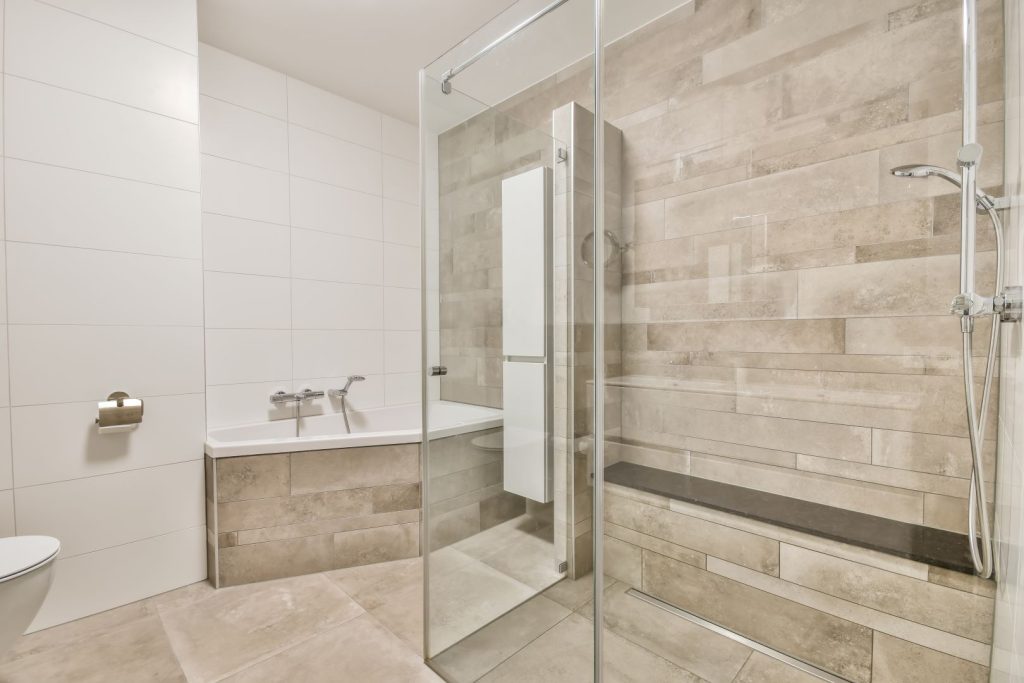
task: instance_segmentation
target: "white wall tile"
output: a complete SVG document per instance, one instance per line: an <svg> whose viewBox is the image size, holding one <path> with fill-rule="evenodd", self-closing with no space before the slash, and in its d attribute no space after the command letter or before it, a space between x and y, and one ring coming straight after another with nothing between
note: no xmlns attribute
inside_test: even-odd
<svg viewBox="0 0 1024 683"><path fill-rule="evenodd" d="M399 157L418 164L419 156L419 135L417 126L385 115L382 122L382 151L386 154Z"/></svg>
<svg viewBox="0 0 1024 683"><path fill-rule="evenodd" d="M122 390L133 396L149 396L203 392L203 332L201 327L144 327L49 325L10 325L11 394L14 405L103 400L111 391Z"/></svg>
<svg viewBox="0 0 1024 683"><path fill-rule="evenodd" d="M13 491L9 490L0 491L0 537L12 536L16 534L14 507Z"/></svg>
<svg viewBox="0 0 1024 683"><path fill-rule="evenodd" d="M108 101L11 76L5 76L4 121L6 156L193 190L199 190L198 133L196 125Z"/></svg>
<svg viewBox="0 0 1024 683"><path fill-rule="evenodd" d="M8 363L0 363L0 406L6 407L11 405L10 378L10 367ZM10 333L9 326L5 324L0 326L0 359L9 353Z"/></svg>
<svg viewBox="0 0 1024 683"><path fill-rule="evenodd" d="M293 177L291 181L291 224L296 227L313 229L332 233L379 240L382 236L382 202L378 195L369 194L316 181Z"/></svg>
<svg viewBox="0 0 1024 683"><path fill-rule="evenodd" d="M142 4L136 0L46 0L48 4L60 7L95 20L179 49L193 55L197 54L197 36L196 3L177 0L150 0Z"/></svg>
<svg viewBox="0 0 1024 683"><path fill-rule="evenodd" d="M409 288L419 288L421 283L420 278L420 262L421 256L418 248L395 244L385 243L383 247L384 257L384 269L383 282L385 286Z"/></svg>
<svg viewBox="0 0 1024 683"><path fill-rule="evenodd" d="M384 289L384 330L419 330L421 325L421 297L419 289L410 289L388 287Z"/></svg>
<svg viewBox="0 0 1024 683"><path fill-rule="evenodd" d="M7 238L11 240L201 259L202 253L202 234L200 220L200 196L198 192L178 189L6 158L5 168Z"/></svg>
<svg viewBox="0 0 1024 683"><path fill-rule="evenodd" d="M381 194L381 153L377 151L327 135L290 124L289 132L290 168L293 175L377 195Z"/></svg>
<svg viewBox="0 0 1024 683"><path fill-rule="evenodd" d="M65 559L58 558L55 568L54 582L40 611L30 628L31 632L145 598L185 585L203 580L206 576L206 531L203 525L104 550Z"/></svg>
<svg viewBox="0 0 1024 683"><path fill-rule="evenodd" d="M288 278L208 272L205 277L205 315L207 328L236 328L291 329L291 284Z"/></svg>
<svg viewBox="0 0 1024 683"><path fill-rule="evenodd" d="M286 118L287 112L286 80L284 75L201 42L199 48L199 93L223 100L282 119Z"/></svg>
<svg viewBox="0 0 1024 683"><path fill-rule="evenodd" d="M288 172L288 132L286 123L278 119L220 100L204 96L200 100L201 125L200 129L201 149L203 153L282 172Z"/></svg>
<svg viewBox="0 0 1024 683"><path fill-rule="evenodd" d="M198 460L87 478L15 489L15 500L20 534L51 535L61 540L61 556L65 558L201 525L205 522L203 461Z"/></svg>
<svg viewBox="0 0 1024 683"><path fill-rule="evenodd" d="M11 489L14 485L12 449L11 446L11 411L9 407L0 408L0 490Z"/></svg>
<svg viewBox="0 0 1024 683"><path fill-rule="evenodd" d="M293 329L336 330L380 330L383 324L384 306L383 290L380 286L325 282L295 279L292 284L292 325Z"/></svg>
<svg viewBox="0 0 1024 683"><path fill-rule="evenodd" d="M288 178L287 174L203 154L202 161L203 184L202 207L205 212L286 225L288 224Z"/></svg>
<svg viewBox="0 0 1024 683"><path fill-rule="evenodd" d="M421 336L419 331L388 331L384 332L385 351L384 368L386 373L419 373L421 358L420 344Z"/></svg>
<svg viewBox="0 0 1024 683"><path fill-rule="evenodd" d="M204 247L204 267L209 271L217 271L286 277L290 274L290 232L288 227L274 224L207 213L202 216Z"/></svg>
<svg viewBox="0 0 1024 683"><path fill-rule="evenodd" d="M382 277L382 246L380 242L300 229L292 229L292 276L296 278L363 284L380 284Z"/></svg>
<svg viewBox="0 0 1024 683"><path fill-rule="evenodd" d="M206 334L207 384L212 385L251 382L266 382L288 378L292 376L291 335L288 330L223 330L209 329Z"/></svg>
<svg viewBox="0 0 1024 683"><path fill-rule="evenodd" d="M10 242L8 247L9 322L21 324L145 325L202 326L202 274L201 261L67 247Z"/></svg>
<svg viewBox="0 0 1024 683"><path fill-rule="evenodd" d="M416 403L421 402L421 377L419 373L405 373L403 374L386 374L385 379L385 399L388 406Z"/></svg>
<svg viewBox="0 0 1024 683"><path fill-rule="evenodd" d="M288 119L292 123L377 150L381 150L381 137L382 115L374 110L294 78L288 78Z"/></svg>
<svg viewBox="0 0 1024 683"><path fill-rule="evenodd" d="M67 11L33 0L6 0L5 11L6 26L4 64L5 72L195 123L197 119L197 61L195 56Z"/></svg>
<svg viewBox="0 0 1024 683"><path fill-rule="evenodd" d="M268 397L279 391L291 392L295 390L293 382L289 379L275 382L259 383L245 383L209 386L206 393L207 407L207 428L211 429L244 424L264 423L270 420L289 419L294 417L294 407L286 404L271 404Z"/></svg>
<svg viewBox="0 0 1024 683"><path fill-rule="evenodd" d="M15 484L19 487L50 483L201 459L205 433L204 398L202 393L146 398L144 421L133 431L100 434L93 424L96 413L96 402L87 402L29 406L14 408L11 413Z"/></svg>
<svg viewBox="0 0 1024 683"><path fill-rule="evenodd" d="M292 332L294 352L294 376L307 378L326 377L339 377L355 374L370 375L383 373L383 334L379 331L308 331L296 330Z"/></svg>
<svg viewBox="0 0 1024 683"><path fill-rule="evenodd" d="M419 206L385 198L383 202L383 219L384 241L418 247L421 240L421 218Z"/></svg>
<svg viewBox="0 0 1024 683"><path fill-rule="evenodd" d="M413 204L419 204L418 173L418 166L414 163L385 154L383 158L382 176L383 190L383 196Z"/></svg>

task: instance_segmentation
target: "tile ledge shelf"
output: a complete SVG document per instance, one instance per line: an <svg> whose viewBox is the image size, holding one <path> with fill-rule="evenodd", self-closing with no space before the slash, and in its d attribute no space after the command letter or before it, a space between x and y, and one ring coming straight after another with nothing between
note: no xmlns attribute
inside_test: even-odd
<svg viewBox="0 0 1024 683"><path fill-rule="evenodd" d="M824 538L967 574L974 574L966 535L934 528L898 521L692 476L626 462L619 462L605 468L605 482L724 512Z"/></svg>

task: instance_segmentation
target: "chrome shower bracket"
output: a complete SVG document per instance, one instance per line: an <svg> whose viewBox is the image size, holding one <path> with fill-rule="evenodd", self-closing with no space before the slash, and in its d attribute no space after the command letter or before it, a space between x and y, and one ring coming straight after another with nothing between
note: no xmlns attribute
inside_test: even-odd
<svg viewBox="0 0 1024 683"><path fill-rule="evenodd" d="M996 295L992 301L994 314L999 315L1001 322L1008 322L1017 323L1021 322L1022 316L1022 308L1024 308L1024 293L1021 286L1007 286L1003 291Z"/></svg>

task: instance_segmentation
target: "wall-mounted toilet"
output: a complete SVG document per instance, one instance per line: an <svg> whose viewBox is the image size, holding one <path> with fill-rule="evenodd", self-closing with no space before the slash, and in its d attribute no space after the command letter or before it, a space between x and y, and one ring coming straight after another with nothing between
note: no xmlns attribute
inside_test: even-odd
<svg viewBox="0 0 1024 683"><path fill-rule="evenodd" d="M55 538L44 536L13 536L0 539L0 616L0 657L4 654L27 629L38 612L51 586L54 570L54 561L60 549L60 542Z"/></svg>

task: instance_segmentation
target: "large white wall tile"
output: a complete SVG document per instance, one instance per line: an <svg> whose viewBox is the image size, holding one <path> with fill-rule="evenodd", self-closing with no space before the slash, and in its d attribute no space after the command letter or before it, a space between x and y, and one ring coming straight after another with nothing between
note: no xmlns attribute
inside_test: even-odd
<svg viewBox="0 0 1024 683"><path fill-rule="evenodd" d="M282 119L286 118L287 108L286 80L284 75L201 42L199 48L199 93L223 100Z"/></svg>
<svg viewBox="0 0 1024 683"><path fill-rule="evenodd" d="M9 407L0 408L0 490L10 489L14 486L13 463L11 441L11 411Z"/></svg>
<svg viewBox="0 0 1024 683"><path fill-rule="evenodd" d="M47 4L60 7L103 23L178 49L193 55L197 55L197 32L196 3L178 0L151 0L141 3L136 0L46 0Z"/></svg>
<svg viewBox="0 0 1024 683"><path fill-rule="evenodd" d="M201 149L203 153L282 172L288 172L288 129L284 121L214 98L203 96L200 101L201 130Z"/></svg>
<svg viewBox="0 0 1024 683"><path fill-rule="evenodd" d="M50 325L10 325L11 397L14 405L103 400L111 391L122 390L133 396L150 396L203 392L203 332L201 327L145 327Z"/></svg>
<svg viewBox="0 0 1024 683"><path fill-rule="evenodd" d="M10 242L8 248L9 322L18 324L127 325L171 325L175 326L202 325L202 274L201 261L67 247Z"/></svg>
<svg viewBox="0 0 1024 683"><path fill-rule="evenodd" d="M294 125L289 125L290 170L293 175L377 195L381 194L381 153L372 149Z"/></svg>
<svg viewBox="0 0 1024 683"><path fill-rule="evenodd" d="M4 72L107 99L194 123L197 119L197 57L67 11L33 0L6 0Z"/></svg>
<svg viewBox="0 0 1024 683"><path fill-rule="evenodd" d="M418 168L415 163L384 154L382 172L383 196L389 198L413 204L419 204L418 173Z"/></svg>
<svg viewBox="0 0 1024 683"><path fill-rule="evenodd" d="M378 286L326 282L295 279L292 284L292 325L293 329L336 330L378 330L382 328L384 311L383 289Z"/></svg>
<svg viewBox="0 0 1024 683"><path fill-rule="evenodd" d="M369 239L380 240L382 235L382 202L379 196L306 179L293 177L291 181L291 226Z"/></svg>
<svg viewBox="0 0 1024 683"><path fill-rule="evenodd" d="M197 459L187 462L68 481L14 489L19 534L49 535L61 539L61 554L64 558L201 525L205 522L204 500L205 496L203 462Z"/></svg>
<svg viewBox="0 0 1024 683"><path fill-rule="evenodd" d="M212 429L236 425L262 423L273 420L294 418L294 406L286 404L270 404L269 397L278 391L291 392L296 389L291 379L274 382L258 383L244 383L209 386L206 393L207 407L207 428Z"/></svg>
<svg viewBox="0 0 1024 683"><path fill-rule="evenodd" d="M292 276L297 278L361 284L381 284L383 254L381 242L300 229L292 229Z"/></svg>
<svg viewBox="0 0 1024 683"><path fill-rule="evenodd" d="M419 372L421 359L420 354L420 342L421 336L418 331L386 331L384 335L385 347L384 369L386 373L414 373Z"/></svg>
<svg viewBox="0 0 1024 683"><path fill-rule="evenodd" d="M418 164L419 156L419 138L418 129L415 125L384 115L382 123L382 151L386 154L399 157Z"/></svg>
<svg viewBox="0 0 1024 683"><path fill-rule="evenodd" d="M202 161L203 184L202 205L204 211L212 213L286 225L289 219L288 178L287 174L203 154Z"/></svg>
<svg viewBox="0 0 1024 683"><path fill-rule="evenodd" d="M266 382L285 379L292 377L291 336L288 330L209 329L206 333L207 383L211 385L251 382Z"/></svg>
<svg viewBox="0 0 1024 683"><path fill-rule="evenodd" d="M209 271L217 271L286 277L290 274L290 229L286 226L207 213L202 216L204 246L204 267Z"/></svg>
<svg viewBox="0 0 1024 683"><path fill-rule="evenodd" d="M382 115L374 110L293 78L288 78L288 116L289 122L377 150L381 150Z"/></svg>
<svg viewBox="0 0 1024 683"><path fill-rule="evenodd" d="M383 201L383 217L384 241L418 247L421 241L421 219L419 206L386 198Z"/></svg>
<svg viewBox="0 0 1024 683"><path fill-rule="evenodd" d="M420 277L420 249L408 246L386 243L383 245L384 259L384 269L383 282L385 286L409 288L419 288L421 284Z"/></svg>
<svg viewBox="0 0 1024 683"><path fill-rule="evenodd" d="M7 158L5 168L7 238L11 240L191 258L202 258L202 234L200 220L200 194L195 192Z"/></svg>
<svg viewBox="0 0 1024 683"><path fill-rule="evenodd" d="M420 290L388 287L384 287L384 330L419 330L421 326L421 297Z"/></svg>
<svg viewBox="0 0 1024 683"><path fill-rule="evenodd" d="M197 125L112 102L11 76L5 76L4 113L6 156L193 190L199 190Z"/></svg>
<svg viewBox="0 0 1024 683"><path fill-rule="evenodd" d="M369 375L383 373L383 334L379 331L308 331L296 330L292 332L294 351L294 373L296 377L312 378L325 377L340 377L355 374Z"/></svg>
<svg viewBox="0 0 1024 683"><path fill-rule="evenodd" d="M417 373L391 374L385 375L385 401L388 406L417 403L421 401L422 383L421 374Z"/></svg>
<svg viewBox="0 0 1024 683"><path fill-rule="evenodd" d="M175 396L142 397L145 402L144 421L132 431L100 434L93 423L96 413L96 402L87 402L16 407L11 412L15 484L20 487L63 481L201 459L204 439L204 396L200 393Z"/></svg>
<svg viewBox="0 0 1024 683"><path fill-rule="evenodd" d="M0 492L0 537L12 536L16 534L14 507L13 491L9 490L4 490Z"/></svg>
<svg viewBox="0 0 1024 683"><path fill-rule="evenodd" d="M206 577L206 526L197 526L129 544L65 559L57 558L54 582L40 611L29 630L34 631L72 620L202 580Z"/></svg>
<svg viewBox="0 0 1024 683"><path fill-rule="evenodd" d="M287 278L212 272L207 272L205 278L205 315L207 328L236 328L291 329L291 281Z"/></svg>

